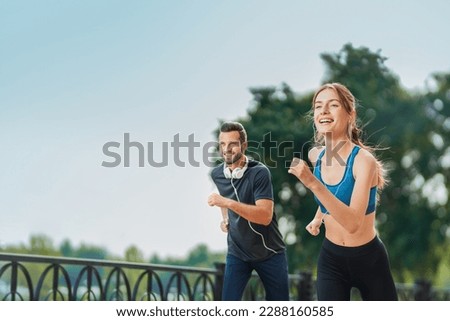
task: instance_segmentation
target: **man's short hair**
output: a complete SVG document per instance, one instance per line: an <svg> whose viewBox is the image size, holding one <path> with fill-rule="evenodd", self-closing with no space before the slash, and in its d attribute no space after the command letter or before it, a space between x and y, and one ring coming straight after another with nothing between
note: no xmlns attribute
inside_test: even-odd
<svg viewBox="0 0 450 321"><path fill-rule="evenodd" d="M239 133L240 139L240 143L242 144L246 142L247 142L247 134L245 129L241 123L237 122L225 122L221 125L220 132L229 132L238 131Z"/></svg>

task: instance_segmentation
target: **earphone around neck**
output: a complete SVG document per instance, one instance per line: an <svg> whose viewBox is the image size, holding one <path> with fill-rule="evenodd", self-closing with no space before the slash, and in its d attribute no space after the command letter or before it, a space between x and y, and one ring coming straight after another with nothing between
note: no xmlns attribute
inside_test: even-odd
<svg viewBox="0 0 450 321"><path fill-rule="evenodd" d="M245 162L244 167L241 168L239 167L236 168L232 171L229 167L228 168L226 163L224 163L224 167L223 171L225 178L230 179L241 179L243 176L245 172L248 167L248 159L245 155Z"/></svg>

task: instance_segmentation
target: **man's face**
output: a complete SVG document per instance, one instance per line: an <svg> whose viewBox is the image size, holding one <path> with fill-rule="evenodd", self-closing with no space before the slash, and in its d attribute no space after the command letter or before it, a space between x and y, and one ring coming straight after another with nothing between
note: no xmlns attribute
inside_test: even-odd
<svg viewBox="0 0 450 321"><path fill-rule="evenodd" d="M243 155L247 143L241 144L240 140L239 131L233 131L231 132L221 132L219 136L219 143L220 151L224 160L227 165L233 164L240 160Z"/></svg>

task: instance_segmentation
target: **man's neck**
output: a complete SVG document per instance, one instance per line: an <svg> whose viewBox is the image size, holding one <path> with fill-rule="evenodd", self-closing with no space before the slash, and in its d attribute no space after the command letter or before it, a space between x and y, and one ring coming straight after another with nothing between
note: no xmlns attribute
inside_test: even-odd
<svg viewBox="0 0 450 321"><path fill-rule="evenodd" d="M242 157L240 159L229 166L230 169L233 170L236 168L242 168L244 167L246 162L247 162L246 156L244 155L242 155Z"/></svg>

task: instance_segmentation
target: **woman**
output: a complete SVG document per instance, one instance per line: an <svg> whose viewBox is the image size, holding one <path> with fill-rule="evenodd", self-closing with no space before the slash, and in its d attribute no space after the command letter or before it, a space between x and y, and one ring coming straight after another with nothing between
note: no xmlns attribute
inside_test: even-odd
<svg viewBox="0 0 450 321"><path fill-rule="evenodd" d="M309 189L313 192L319 207L314 218L306 227L307 231L314 236L318 235L322 224L325 224L325 238L319 255L317 274L317 290L318 300L350 300L351 287L358 288L363 300L397 300L396 288L391 274L387 252L375 229L375 217L377 198L377 191L381 191L385 183L383 166L374 156L371 149L363 144L359 138L360 130L356 124L356 105L354 96L346 87L338 83L322 85L316 92L313 98L313 116L315 128L315 139L319 146L311 149L308 156L314 167L313 174L305 162L295 157L288 172L294 175Z"/></svg>

